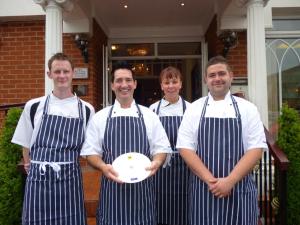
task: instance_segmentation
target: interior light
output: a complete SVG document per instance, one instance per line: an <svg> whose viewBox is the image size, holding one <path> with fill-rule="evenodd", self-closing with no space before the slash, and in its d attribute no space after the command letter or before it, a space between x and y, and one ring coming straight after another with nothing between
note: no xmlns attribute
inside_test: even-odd
<svg viewBox="0 0 300 225"><path fill-rule="evenodd" d="M116 50L117 49L116 45L112 45L111 48L111 50Z"/></svg>
<svg viewBox="0 0 300 225"><path fill-rule="evenodd" d="M183 2L182 1L180 5L183 6L186 4Z"/></svg>
<svg viewBox="0 0 300 225"><path fill-rule="evenodd" d="M128 6L127 3L126 5L125 3L124 8L126 8L127 10Z"/></svg>

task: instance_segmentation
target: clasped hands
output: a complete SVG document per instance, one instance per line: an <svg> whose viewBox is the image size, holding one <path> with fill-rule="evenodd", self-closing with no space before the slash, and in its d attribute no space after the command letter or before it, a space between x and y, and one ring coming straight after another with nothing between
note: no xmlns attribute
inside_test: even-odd
<svg viewBox="0 0 300 225"><path fill-rule="evenodd" d="M231 193L231 191L235 184L230 178L228 175L227 177L221 178L213 178L208 180L207 184L212 194L216 197L221 198L229 196Z"/></svg>

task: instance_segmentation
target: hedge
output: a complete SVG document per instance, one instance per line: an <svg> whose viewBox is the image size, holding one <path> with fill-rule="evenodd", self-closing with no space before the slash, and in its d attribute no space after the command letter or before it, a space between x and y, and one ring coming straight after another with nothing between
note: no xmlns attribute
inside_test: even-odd
<svg viewBox="0 0 300 225"><path fill-rule="evenodd" d="M23 178L20 172L17 171L17 165L20 160L22 156L22 148L19 146L11 143L11 139L18 121L21 114L22 110L18 108L14 108L9 110L4 122L4 125L0 137L0 225L19 225L21 222L21 216L23 197Z"/></svg>
<svg viewBox="0 0 300 225"><path fill-rule="evenodd" d="M283 105L279 119L279 129L277 145L283 150L289 159L289 166L287 174L287 220L287 224L290 225L300 224L300 176L300 120L299 113L294 109L287 106L288 105Z"/></svg>

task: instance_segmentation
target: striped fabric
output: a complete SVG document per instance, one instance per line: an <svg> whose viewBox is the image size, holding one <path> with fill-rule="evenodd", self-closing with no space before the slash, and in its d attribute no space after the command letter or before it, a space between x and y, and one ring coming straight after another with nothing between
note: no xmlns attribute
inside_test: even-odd
<svg viewBox="0 0 300 225"><path fill-rule="evenodd" d="M188 225L188 182L190 173L188 168L179 154L176 150L177 132L181 122L183 116L161 116L160 119L169 139L172 148L175 153L171 157L170 165L165 168L161 168L154 177L154 183L156 194L156 200L157 218L158 224L181 225ZM159 111L161 103L161 100L155 113L159 115ZM182 98L183 108L183 114L185 110L186 104Z"/></svg>
<svg viewBox="0 0 300 225"><path fill-rule="evenodd" d="M257 191L251 175L244 177L234 188L230 196L225 198L217 198L212 195L205 183L193 174L190 180L190 210L189 215L190 221L190 225L197 225L201 224L210 225L257 225L258 221ZM237 118L214 118L204 117L208 100L207 97L199 124L197 153L207 167L215 177L227 177L234 167L244 154L244 150L242 138L242 125L238 107L236 101L232 98Z"/></svg>
<svg viewBox="0 0 300 225"><path fill-rule="evenodd" d="M145 179L144 181L138 183L128 184L118 184L102 176L100 199L96 217L97 225L156 225L156 219L154 210L155 200L152 178ZM133 151L138 152L150 157L150 149L143 117L137 104L140 117L131 117L127 116L117 117L111 117L113 107L112 107L107 120L106 129L103 142L103 161L108 164L111 164L115 158L122 154Z"/></svg>
<svg viewBox="0 0 300 225"><path fill-rule="evenodd" d="M79 107L79 118L69 118L47 114L48 110L49 95L45 104L42 121L39 130L36 140L30 151L31 160L35 162L31 164L29 173L26 181L25 194L23 206L22 225L51 225L55 224L72 225L86 225L86 218L83 199L82 180L80 168L78 160L79 153L84 140L84 122L82 112L82 103L78 99ZM48 164L45 171L41 172L41 166L44 161L51 162L55 162L60 165L60 171L56 172Z"/></svg>

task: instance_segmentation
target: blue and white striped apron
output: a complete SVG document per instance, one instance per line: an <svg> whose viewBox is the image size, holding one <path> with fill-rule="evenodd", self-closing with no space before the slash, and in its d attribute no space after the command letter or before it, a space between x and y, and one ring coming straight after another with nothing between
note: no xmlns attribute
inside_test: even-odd
<svg viewBox="0 0 300 225"><path fill-rule="evenodd" d="M82 185L82 178L78 159L84 139L84 122L82 110L82 102L78 99L79 118L70 118L48 114L49 100L49 95L45 103L40 127L35 142L30 150L31 163L30 170L27 177L25 189L25 193L23 206L22 225L86 225L86 215L84 205Z"/></svg>
<svg viewBox="0 0 300 225"><path fill-rule="evenodd" d="M189 210L190 225L258 225L258 216L257 193L255 184L250 174L244 177L241 181L237 183L228 197L222 198L215 197L209 190L207 184L197 177L192 173L190 181L190 212ZM206 108L208 104L208 97L206 100L203 108L199 125L197 154L206 166L212 173L216 177L227 177L244 154L244 150L242 136L242 129L241 116L235 99L231 96L236 115L236 118L221 118L205 117Z"/></svg>
<svg viewBox="0 0 300 225"><path fill-rule="evenodd" d="M97 212L97 225L156 225L155 208L155 200L152 177L148 178L141 182L129 184L127 183L119 184L110 180L103 176L102 179L99 206ZM111 108L107 120L102 149L103 147L103 161L108 164L112 164L115 158L116 158L122 154L134 151L141 153L150 158L150 148L143 116L138 105L136 105L140 117L123 116L119 117L111 117L113 110L113 105Z"/></svg>
<svg viewBox="0 0 300 225"><path fill-rule="evenodd" d="M182 120L182 116L160 116L160 120L166 132L170 142L173 152L169 167L159 169L154 177L154 182L156 194L157 220L158 224L181 225L188 225L188 186L189 176L190 172L187 166L176 149L177 134L180 124ZM156 112L159 116L161 101L160 101L156 110ZM182 98L183 112L185 112L186 106L185 102Z"/></svg>

